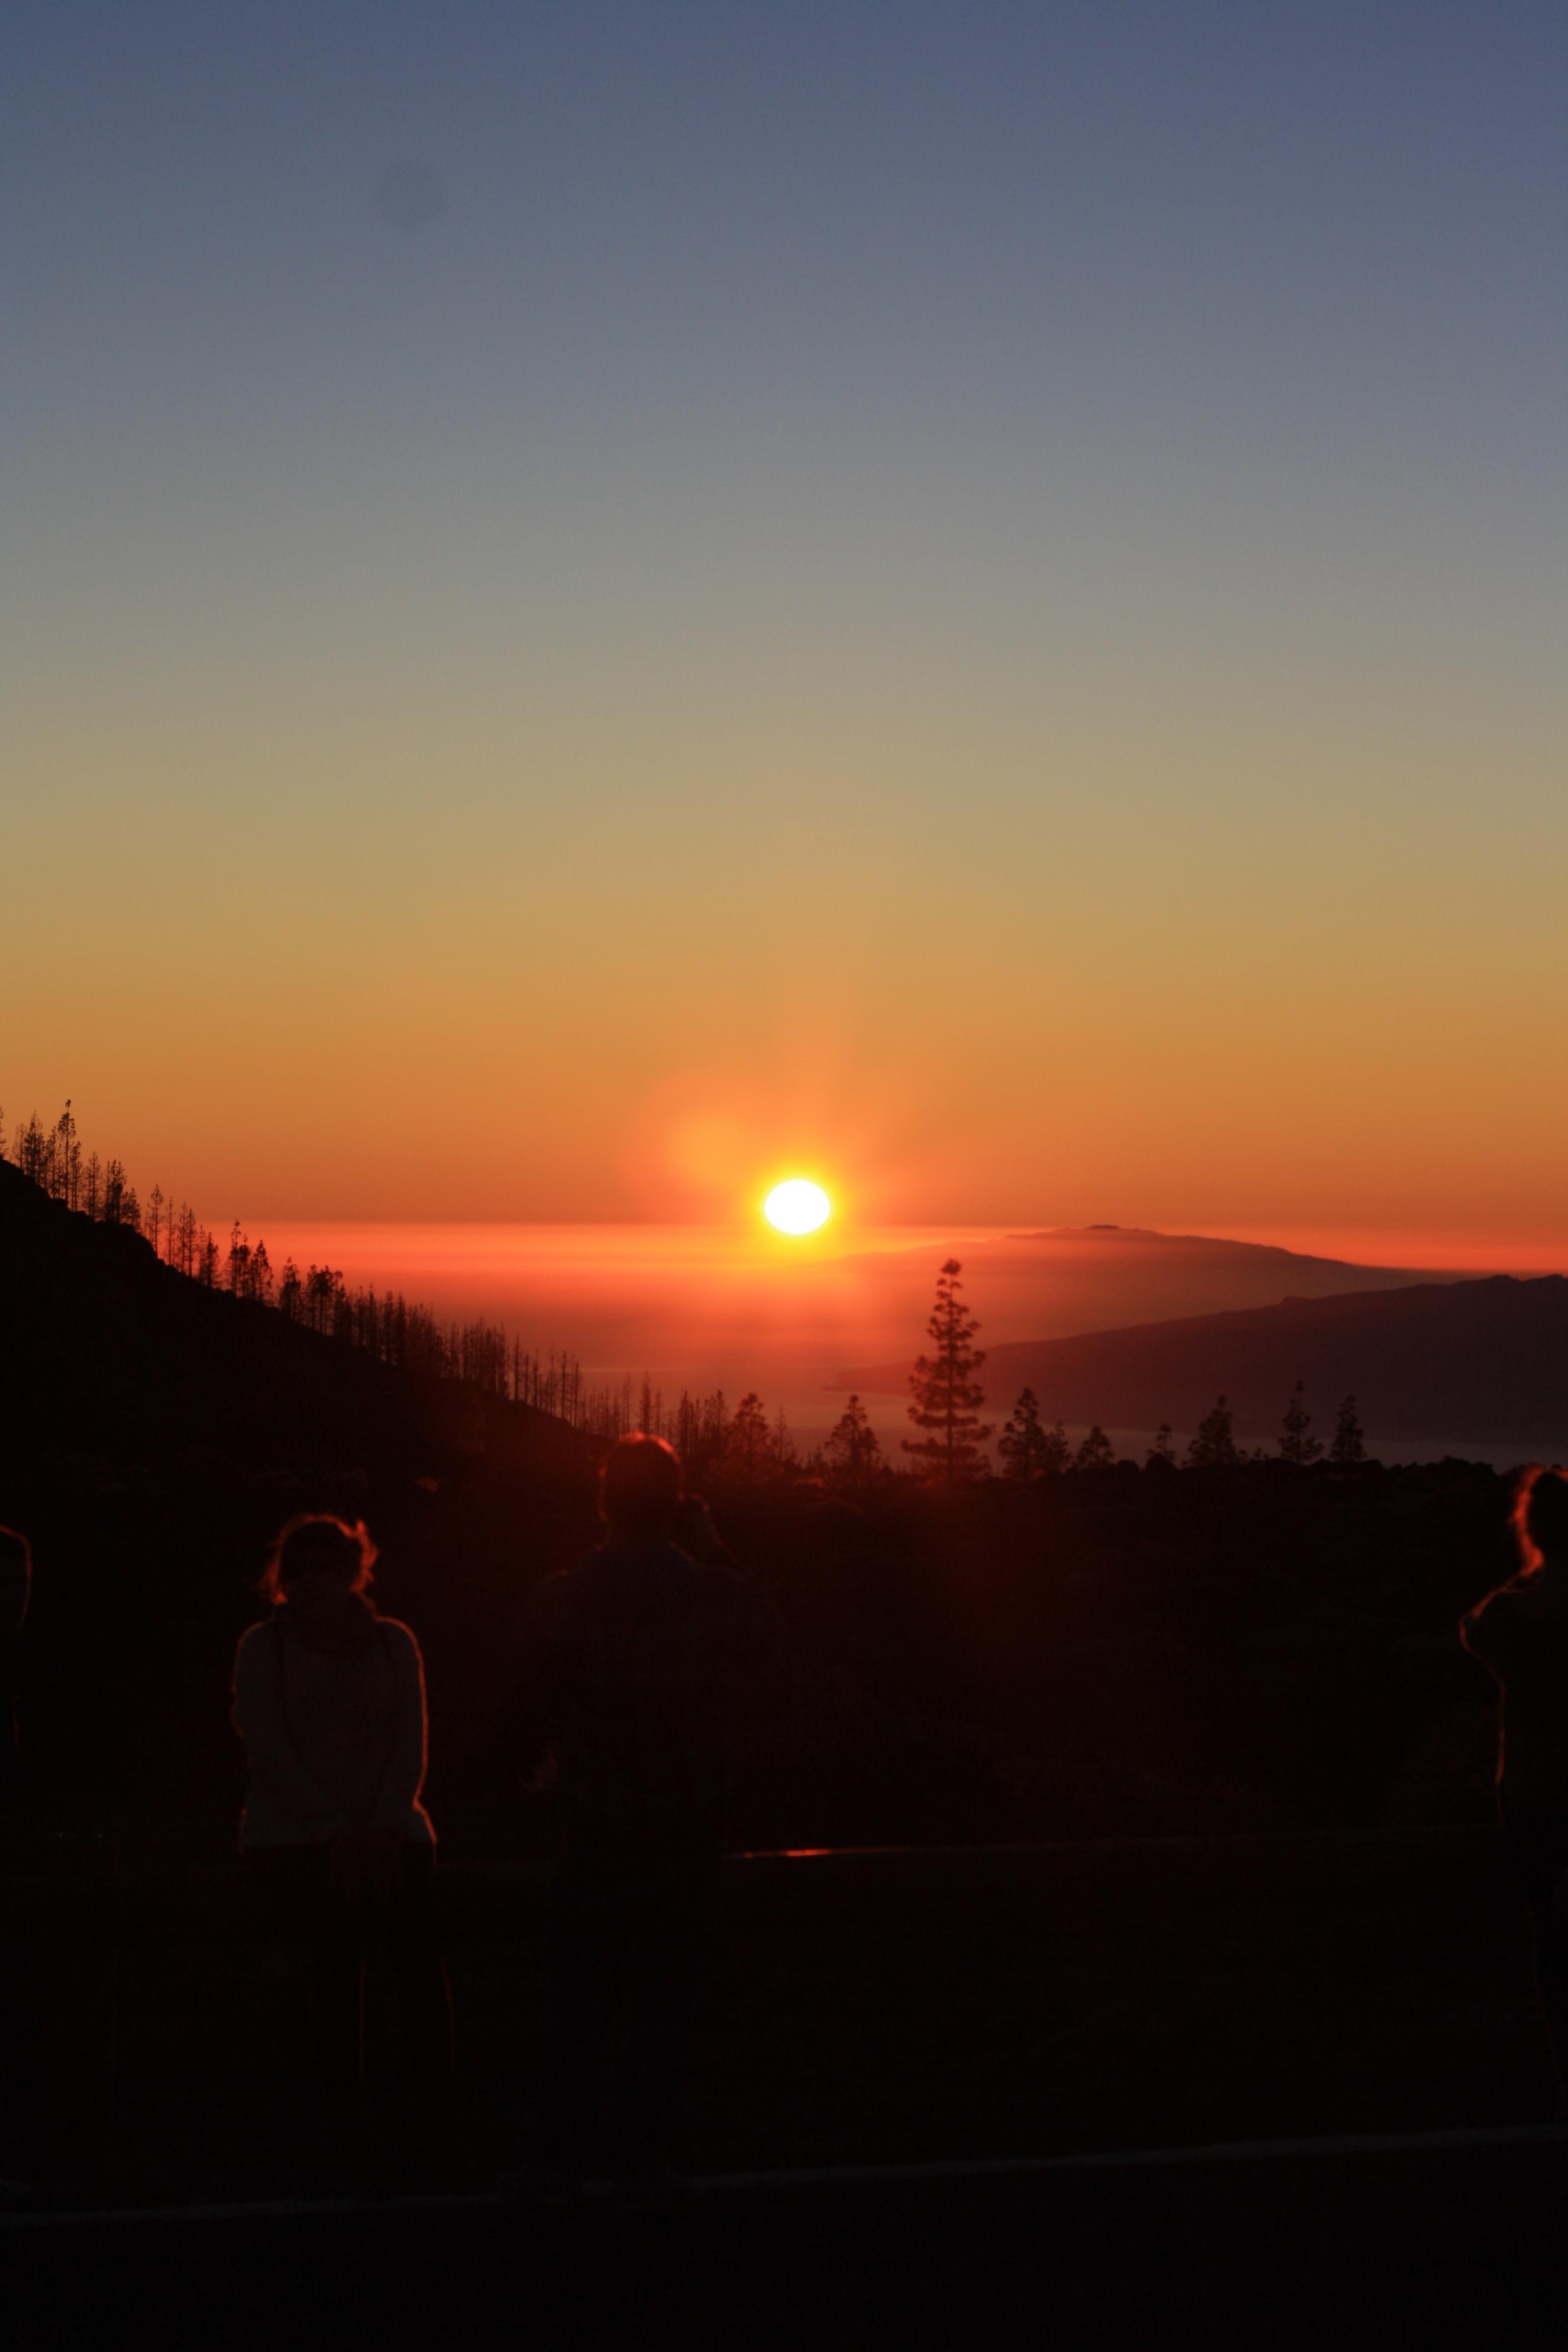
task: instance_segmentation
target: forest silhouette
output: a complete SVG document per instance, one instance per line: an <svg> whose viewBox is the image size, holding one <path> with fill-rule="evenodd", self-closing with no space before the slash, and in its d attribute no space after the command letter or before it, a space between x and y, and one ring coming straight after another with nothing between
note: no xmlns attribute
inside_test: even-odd
<svg viewBox="0 0 1568 2352"><path fill-rule="evenodd" d="M803 1463L760 1396L689 1403L691 1457L721 1541L776 1611L790 1661L790 1705L735 1776L730 1840L742 1853L906 1853L923 1874L898 1896L851 1859L868 2000L907 2036L933 2032L883 1933L930 1938L931 1873L955 1872L1003 2012L1026 2001L1039 1952L992 1915L988 1854L1038 1851L1039 1889L1005 1897L1038 1937L1064 1899L1083 1929L1076 1969L1131 1968L1110 1922L1155 1894L1154 1840L1215 1855L1227 1938L1247 1934L1262 1858L1320 1839L1332 1891L1286 1872L1275 1906L1364 1904L1366 1840L1415 1840L1387 1895L1398 1917L1477 1900L1490 1853L1494 1701L1454 1633L1459 1613L1511 1569L1508 1479L1463 1457L1394 1469L1368 1457L1355 1403L1284 1383L1268 1446L1242 1443L1226 1391L1180 1437L1168 1421L1133 1461L1097 1425L1071 1442L1027 1388L989 1407L980 1332L952 1259L940 1268L925 1354L904 1370L911 1451L889 1461L856 1392L814 1458ZM323 1510L374 1530L384 1609L417 1630L431 1695L428 1801L443 1841L439 1888L459 2026L498 2081L526 2068L528 2039L476 1958L511 1937L542 1982L535 1894L559 1825L549 1787L530 1790L515 1752L519 1632L533 1595L595 1545L595 1474L617 1413L649 1419L647 1398L608 1398L598 1431L514 1388L510 1350L462 1349L461 1331L397 1360L395 1332L424 1329L420 1309L300 1281L298 1312L269 1300L242 1234L221 1261L202 1242L192 1274L154 1244L121 1171L89 1207L36 1152L28 1168L0 1160L0 1520L31 1538L34 1589L15 1683L26 1801L36 1827L73 1852L112 1854L130 1907L91 1881L69 1897L126 1971L145 2045L179 2065L191 1979L168 1948L249 1950L221 1874L241 1795L227 1682L268 1545L285 1522ZM1216 2136L1242 2128L1246 2094L1331 2128L1340 2119L1282 2054L1268 2065L1219 2063L1199 2105ZM747 1912L746 1949L789 1955L823 1929L818 1894ZM223 2178L253 2182L255 2160L194 2099L178 2125ZM1506 2059L1515 2110L1532 2114L1541 2064L1523 2022ZM1388 2014L1369 1989L1362 2076L1379 2084ZM1110 2113L1098 2073L1059 2110L1062 2128ZM1199 1896L1188 1888L1161 1916L1201 1941ZM465 2148L504 2155L494 2122L470 2126ZM232 1962L254 2001L266 1999L261 1959ZM809 2048L837 2046L812 1996ZM985 2128L999 2142L1023 2126L998 2108ZM1424 1990L1410 2031L1439 2032ZM782 2072L766 2095L782 2115L791 2097Z"/></svg>

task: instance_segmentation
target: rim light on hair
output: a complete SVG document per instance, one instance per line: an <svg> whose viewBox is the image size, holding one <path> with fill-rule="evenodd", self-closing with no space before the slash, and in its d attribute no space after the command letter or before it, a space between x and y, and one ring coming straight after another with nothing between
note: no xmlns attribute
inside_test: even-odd
<svg viewBox="0 0 1568 2352"><path fill-rule="evenodd" d="M284 1524L269 1547L260 1583L261 1595L274 1606L285 1604L289 1596L283 1565L285 1553L291 1541L308 1528L320 1527L331 1528L357 1552L357 1564L346 1590L356 1594L364 1593L371 1584L378 1550L363 1519L350 1522L334 1513L309 1512L295 1514Z"/></svg>

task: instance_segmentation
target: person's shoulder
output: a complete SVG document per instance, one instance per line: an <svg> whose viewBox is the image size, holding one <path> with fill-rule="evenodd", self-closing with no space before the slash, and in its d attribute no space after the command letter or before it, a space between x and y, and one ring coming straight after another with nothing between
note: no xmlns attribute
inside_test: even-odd
<svg viewBox="0 0 1568 2352"><path fill-rule="evenodd" d="M591 1605L602 1599L618 1604L626 1596L643 1595L650 1590L684 1589L693 1574L693 1564L687 1554L671 1541L657 1539L639 1543L603 1544L589 1551L575 1569L556 1580L563 1589L563 1598L575 1604Z"/></svg>
<svg viewBox="0 0 1568 2352"><path fill-rule="evenodd" d="M1485 1612L1489 1614L1541 1613L1543 1604L1550 1607L1540 1575L1521 1569L1482 1599L1470 1613L1474 1616Z"/></svg>
<svg viewBox="0 0 1568 2352"><path fill-rule="evenodd" d="M525 1634L552 1629L559 1624L578 1581L577 1571L553 1571L538 1580L524 1596L521 1605L521 1623Z"/></svg>
<svg viewBox="0 0 1568 2352"><path fill-rule="evenodd" d="M1460 1619L1460 1639L1472 1653L1495 1666L1509 1659L1516 1661L1544 1650L1556 1651L1568 1629L1568 1589L1555 1587L1540 1576L1521 1572L1493 1591Z"/></svg>
<svg viewBox="0 0 1568 2352"><path fill-rule="evenodd" d="M574 1567L555 1570L542 1578L531 1589L529 1600L546 1612L558 1612L568 1604L593 1591L601 1574L605 1555L599 1549L589 1552Z"/></svg>
<svg viewBox="0 0 1568 2352"><path fill-rule="evenodd" d="M255 1663L276 1654L277 1619L271 1615L252 1624L240 1637L236 1651L237 1664L241 1661Z"/></svg>
<svg viewBox="0 0 1568 2352"><path fill-rule="evenodd" d="M426 1658L418 1643L418 1634L400 1618L384 1618L376 1612L376 1638L381 1643L381 1656L387 1658L391 1665L413 1665L422 1672Z"/></svg>
<svg viewBox="0 0 1568 2352"><path fill-rule="evenodd" d="M1555 1576L1539 1572L1527 1580L1521 1580L1517 1591L1517 1602L1520 1615L1532 1621L1559 1623L1568 1621L1568 1584Z"/></svg>
<svg viewBox="0 0 1568 2352"><path fill-rule="evenodd" d="M753 1574L737 1563L714 1561L706 1564L699 1570L703 1596L712 1609L731 1623L750 1625L770 1617L773 1604Z"/></svg>
<svg viewBox="0 0 1568 2352"><path fill-rule="evenodd" d="M1468 1613L1470 1619L1478 1618L1484 1612L1489 1613L1500 1611L1508 1611L1527 1596L1531 1589L1531 1580L1521 1572L1518 1572L1483 1596Z"/></svg>
<svg viewBox="0 0 1568 2352"><path fill-rule="evenodd" d="M375 1621L379 1637L385 1648L394 1654L402 1654L418 1658L422 1655L417 1639L411 1628L401 1621L378 1613Z"/></svg>

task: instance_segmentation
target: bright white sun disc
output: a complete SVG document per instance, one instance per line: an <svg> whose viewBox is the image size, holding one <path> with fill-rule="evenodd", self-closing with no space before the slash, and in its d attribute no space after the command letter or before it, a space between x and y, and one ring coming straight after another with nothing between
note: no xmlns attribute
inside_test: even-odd
<svg viewBox="0 0 1568 2352"><path fill-rule="evenodd" d="M808 1234L822 1226L831 1213L831 1203L824 1189L810 1180L796 1178L781 1182L769 1193L763 1206L763 1213L775 1229L794 1236Z"/></svg>

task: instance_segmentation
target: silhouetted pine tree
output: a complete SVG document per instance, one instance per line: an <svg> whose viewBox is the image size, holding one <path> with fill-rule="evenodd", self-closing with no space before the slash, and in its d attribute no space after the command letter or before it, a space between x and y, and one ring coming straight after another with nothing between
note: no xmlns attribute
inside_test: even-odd
<svg viewBox="0 0 1568 2352"><path fill-rule="evenodd" d="M271 1305L273 1297L273 1275L265 1241L261 1238L252 1249L247 1273L247 1296L264 1305Z"/></svg>
<svg viewBox="0 0 1568 2352"><path fill-rule="evenodd" d="M1300 1466L1306 1466L1320 1458L1323 1451L1321 1440L1310 1434L1311 1417L1304 1408L1304 1381L1298 1378L1284 1414L1278 1451L1280 1458Z"/></svg>
<svg viewBox="0 0 1568 2352"><path fill-rule="evenodd" d="M725 1449L730 1426L725 1395L722 1390L716 1390L700 1402L700 1458L715 1460Z"/></svg>
<svg viewBox="0 0 1568 2352"><path fill-rule="evenodd" d="M879 1443L858 1394L850 1394L846 1410L828 1435L822 1450L823 1466L831 1479L848 1487L860 1488L883 1471L884 1465Z"/></svg>
<svg viewBox="0 0 1568 2352"><path fill-rule="evenodd" d="M47 1157L47 1140L35 1111L16 1139L16 1163L24 1174L42 1188L45 1184L45 1173Z"/></svg>
<svg viewBox="0 0 1568 2352"><path fill-rule="evenodd" d="M328 1267L311 1265L308 1271L305 1283L306 1316L311 1328L322 1334L333 1328L336 1302L342 1284L342 1275Z"/></svg>
<svg viewBox="0 0 1568 2352"><path fill-rule="evenodd" d="M1019 1394L1013 1413L1004 1425L997 1444L1005 1478L1031 1484L1061 1465L1051 1458L1053 1451L1050 1435L1041 1425L1037 1400L1027 1386Z"/></svg>
<svg viewBox="0 0 1568 2352"><path fill-rule="evenodd" d="M1114 1448L1107 1434L1099 1423L1093 1423L1079 1447L1074 1466L1081 1470L1108 1468L1112 1465L1116 1459Z"/></svg>
<svg viewBox="0 0 1568 2352"><path fill-rule="evenodd" d="M984 1392L974 1377L985 1360L984 1352L973 1347L978 1322L960 1298L962 1264L951 1258L942 1266L928 1332L936 1348L934 1356L919 1358L910 1378L911 1399L907 1413L918 1427L932 1433L917 1440L902 1440L902 1450L919 1458L927 1472L951 1487L986 1472L988 1465L983 1446L992 1429L977 1420Z"/></svg>
<svg viewBox="0 0 1568 2352"><path fill-rule="evenodd" d="M766 1411L758 1394L749 1391L739 1402L728 1433L724 1456L726 1468L743 1478L756 1478L773 1458L773 1447Z"/></svg>
<svg viewBox="0 0 1568 2352"><path fill-rule="evenodd" d="M1146 1463L1157 1460L1174 1465L1175 1454L1173 1425L1168 1422L1162 1422L1145 1456Z"/></svg>
<svg viewBox="0 0 1568 2352"><path fill-rule="evenodd" d="M80 1187L81 1149L70 1099L67 1099L50 1139L50 1181L48 1188L54 1197L73 1210L79 1206Z"/></svg>
<svg viewBox="0 0 1568 2352"><path fill-rule="evenodd" d="M1334 1435L1330 1447L1329 1458L1333 1464L1343 1466L1361 1463L1367 1458L1363 1427L1359 1420L1355 1397L1348 1394L1339 1406Z"/></svg>
<svg viewBox="0 0 1568 2352"><path fill-rule="evenodd" d="M1193 1467L1236 1464L1241 1458L1234 1438L1233 1415L1222 1392L1211 1412L1204 1418L1188 1447L1186 1459Z"/></svg>

